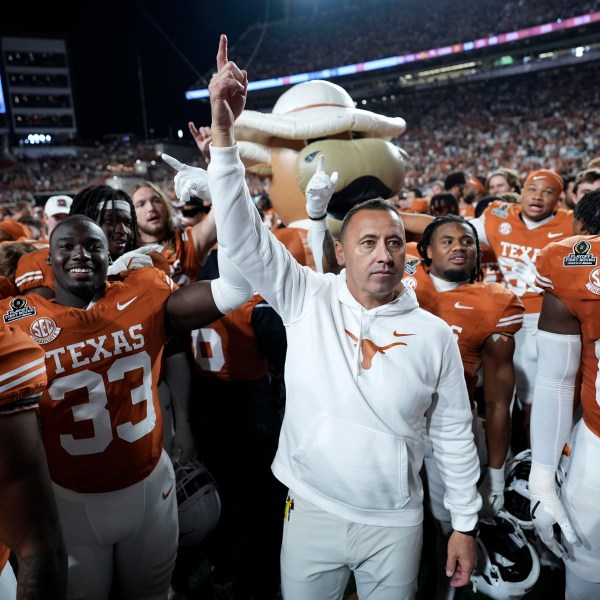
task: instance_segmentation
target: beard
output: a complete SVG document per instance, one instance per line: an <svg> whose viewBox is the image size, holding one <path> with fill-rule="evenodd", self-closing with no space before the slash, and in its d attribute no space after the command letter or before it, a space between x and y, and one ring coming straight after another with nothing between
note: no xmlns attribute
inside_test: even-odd
<svg viewBox="0 0 600 600"><path fill-rule="evenodd" d="M447 269L442 272L441 279L455 283L465 282L470 281L472 271L466 268L456 268L454 269Z"/></svg>
<svg viewBox="0 0 600 600"><path fill-rule="evenodd" d="M160 237L165 235L167 231L167 222L158 222L150 224L145 224L143 225L138 222L138 227L139 231L143 234L152 236L156 237Z"/></svg>

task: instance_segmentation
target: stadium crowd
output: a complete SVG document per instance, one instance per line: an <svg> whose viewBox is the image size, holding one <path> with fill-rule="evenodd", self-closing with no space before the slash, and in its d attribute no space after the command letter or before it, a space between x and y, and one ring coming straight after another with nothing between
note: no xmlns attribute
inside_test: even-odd
<svg viewBox="0 0 600 600"><path fill-rule="evenodd" d="M352 574L359 598L459 597L470 580L489 598L521 597L538 588L542 596L583 600L600 596L600 543L591 514L597 514L600 477L591 471L600 457L598 395L600 180L600 93L595 85L599 63L427 89L399 91L361 106L373 115L360 140L369 143L372 124L406 119L406 133L387 138L407 152L403 185L384 198L354 201L353 173L331 173L332 155L320 157L300 191L304 224L282 223L269 169L244 168L233 122L243 116L247 75L227 59L226 39L222 37L211 87L212 129L191 125L185 164L153 143L134 141L67 148L63 154L21 159L8 155L0 162L0 356L0 450L16 467L0 469L0 541L0 598L29 598L306 600L346 595ZM274 75L278 45L303 35L285 69L312 70L300 49L311 43L338 65L388 54L387 48L414 50L424 38L442 44L572 15L572 4L554 0L543 10L526 0L479 5L459 0L433 21L430 2L374 2L372 12L347 2L348 17L339 24L322 12L294 23L271 24L251 67L252 79ZM337 232L327 214L340 182L345 215ZM364 47L339 42L367 29L375 35ZM233 49L241 66L253 47ZM386 173L365 178L385 190ZM579 4L577 13L599 9L599 1ZM19 444L30 443L31 461L25 463ZM403 22L403 42L388 23ZM437 575L418 582L423 567ZM24 437L8 437L13 422Z"/></svg>
<svg viewBox="0 0 600 600"><path fill-rule="evenodd" d="M544 3L544 11L534 0L494 0L483 3L474 3L464 0L448 3L413 0L401 3L388 0L372 0L357 2L339 3L315 2L318 11L309 16L300 16L267 24L254 25L231 50L239 64L250 69L255 80L313 71L446 46L453 43L471 41L479 38L594 12L600 9L599 0L587 0L574 4L564 0L551 0ZM285 66L278 60L283 52L286 57ZM205 88L208 78L198 84ZM318 48L319 52L311 52L310 48Z"/></svg>

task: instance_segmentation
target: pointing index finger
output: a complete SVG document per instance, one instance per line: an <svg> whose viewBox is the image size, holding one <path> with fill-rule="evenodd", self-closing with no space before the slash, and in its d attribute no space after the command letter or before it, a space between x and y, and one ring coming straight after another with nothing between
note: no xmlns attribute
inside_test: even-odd
<svg viewBox="0 0 600 600"><path fill-rule="evenodd" d="M325 157L323 153L318 156L316 170L318 172L323 172L324 170L324 163Z"/></svg>
<svg viewBox="0 0 600 600"><path fill-rule="evenodd" d="M188 166L182 163L173 157L165 153L160 156L166 163L177 171L184 171Z"/></svg>
<svg viewBox="0 0 600 600"><path fill-rule="evenodd" d="M219 47L217 55L217 71L221 71L222 67L226 65L228 61L227 51L228 47L228 42L226 34L221 34L219 43Z"/></svg>

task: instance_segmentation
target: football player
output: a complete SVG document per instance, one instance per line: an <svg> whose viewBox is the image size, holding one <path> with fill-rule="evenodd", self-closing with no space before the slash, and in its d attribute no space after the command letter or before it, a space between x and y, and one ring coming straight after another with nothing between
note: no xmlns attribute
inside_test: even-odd
<svg viewBox="0 0 600 600"><path fill-rule="evenodd" d="M172 464L163 447L163 426L157 390L164 345L173 330L198 328L245 302L253 293L238 277L239 288L226 282L228 268L221 262L219 279L179 289L164 272L153 267L139 268L112 282L106 280L109 261L109 243L101 227L85 215L73 215L58 225L51 235L49 256L55 283L56 296L52 302L34 293L0 301L4 321L20 327L45 349L48 386L40 399L39 412L43 426L43 439L69 557L69 597L107 599L114 577L124 598L164 599L167 595L178 544L177 506L174 490L175 479Z"/></svg>

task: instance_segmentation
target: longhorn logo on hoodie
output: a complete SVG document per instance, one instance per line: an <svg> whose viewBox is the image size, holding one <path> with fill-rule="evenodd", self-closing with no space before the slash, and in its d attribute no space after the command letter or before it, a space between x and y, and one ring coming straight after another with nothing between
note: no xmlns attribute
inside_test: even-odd
<svg viewBox="0 0 600 600"><path fill-rule="evenodd" d="M378 346L371 340L364 338L361 343L361 352L363 357L362 359L361 366L365 371L371 368L374 356L378 353L385 354L385 351L396 346L407 346L407 343L403 342L394 342L384 346ZM356 343L358 343L358 337L349 331L345 330L348 336ZM402 337L416 335L414 334L401 334L394 331L393 335L396 337Z"/></svg>

